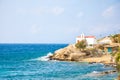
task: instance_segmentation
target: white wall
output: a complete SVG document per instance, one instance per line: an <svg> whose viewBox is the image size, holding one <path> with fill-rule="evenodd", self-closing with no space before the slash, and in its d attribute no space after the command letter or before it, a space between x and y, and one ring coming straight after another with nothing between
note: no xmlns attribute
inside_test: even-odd
<svg viewBox="0 0 120 80"><path fill-rule="evenodd" d="M76 43L79 41L84 40L84 38L78 37L76 39Z"/></svg>
<svg viewBox="0 0 120 80"><path fill-rule="evenodd" d="M105 39L100 41L99 42L99 43L104 44L111 44L113 42L109 39Z"/></svg>
<svg viewBox="0 0 120 80"><path fill-rule="evenodd" d="M95 38L86 38L87 44L89 45L92 44L90 45L96 44Z"/></svg>

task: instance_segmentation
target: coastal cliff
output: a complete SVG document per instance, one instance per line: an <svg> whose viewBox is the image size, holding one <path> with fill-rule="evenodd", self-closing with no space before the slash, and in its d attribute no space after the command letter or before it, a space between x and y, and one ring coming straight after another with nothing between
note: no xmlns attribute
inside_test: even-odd
<svg viewBox="0 0 120 80"><path fill-rule="evenodd" d="M66 61L79 61L84 58L85 55L86 57L86 53L82 52L74 46L74 44L70 45L67 46L67 47L60 49L54 52L53 56L49 57L53 60L57 60Z"/></svg>
<svg viewBox="0 0 120 80"><path fill-rule="evenodd" d="M69 45L66 47L55 51L54 54L49 58L52 60L68 61L74 61L83 62L96 63L100 63L111 64L114 62L111 62L111 55L109 54L104 54L100 53L99 49L87 49L83 51L82 51L74 46L76 45L74 44L70 44L72 45Z"/></svg>
<svg viewBox="0 0 120 80"><path fill-rule="evenodd" d="M114 55L118 52L119 52L118 49L120 46L120 34L117 34L113 35L107 36L98 40L97 39L97 44L96 44L90 48L91 47L87 47L86 40L83 40L79 42L79 41L75 44L71 44L66 47L55 51L53 55L51 56L50 57L51 60L69 61L87 62L91 63L95 62L96 63L113 64L115 64L116 58Z"/></svg>

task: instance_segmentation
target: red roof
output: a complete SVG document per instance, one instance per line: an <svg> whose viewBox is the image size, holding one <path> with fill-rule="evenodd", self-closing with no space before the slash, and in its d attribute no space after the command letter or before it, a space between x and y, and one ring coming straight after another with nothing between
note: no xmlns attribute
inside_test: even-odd
<svg viewBox="0 0 120 80"><path fill-rule="evenodd" d="M85 38L95 38L95 36L85 36Z"/></svg>
<svg viewBox="0 0 120 80"><path fill-rule="evenodd" d="M85 36L85 38L95 38L95 36ZM77 38L81 38L81 36L77 36Z"/></svg>

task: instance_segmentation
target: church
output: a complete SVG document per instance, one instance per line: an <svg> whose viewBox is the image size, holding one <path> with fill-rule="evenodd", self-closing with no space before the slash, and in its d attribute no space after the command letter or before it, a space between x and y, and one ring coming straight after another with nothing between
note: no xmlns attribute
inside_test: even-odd
<svg viewBox="0 0 120 80"><path fill-rule="evenodd" d="M87 47L93 47L96 43L97 45L97 42L95 36L85 36L84 34L80 34L82 35L76 37L76 43L77 43L83 40L86 40L87 44Z"/></svg>

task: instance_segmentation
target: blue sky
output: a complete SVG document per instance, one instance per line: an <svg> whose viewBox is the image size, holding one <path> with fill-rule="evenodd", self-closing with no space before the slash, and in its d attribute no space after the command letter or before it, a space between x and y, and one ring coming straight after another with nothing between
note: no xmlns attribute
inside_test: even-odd
<svg viewBox="0 0 120 80"><path fill-rule="evenodd" d="M74 43L75 41L76 36L81 35L79 34L84 33L86 35L93 35L97 37L101 37L107 35L120 32L120 0L0 0L0 43Z"/></svg>

